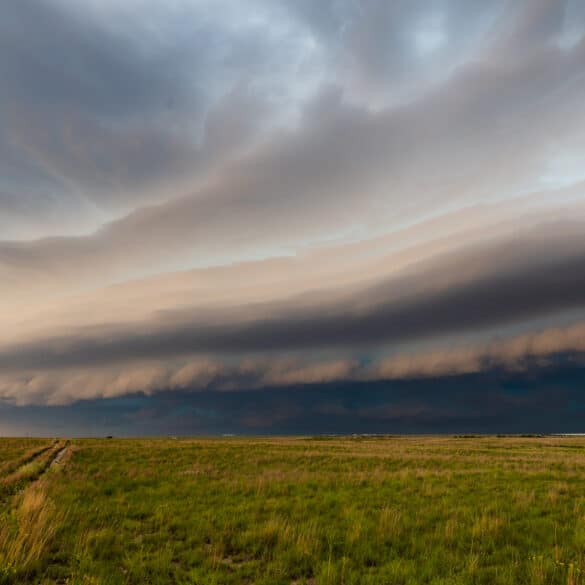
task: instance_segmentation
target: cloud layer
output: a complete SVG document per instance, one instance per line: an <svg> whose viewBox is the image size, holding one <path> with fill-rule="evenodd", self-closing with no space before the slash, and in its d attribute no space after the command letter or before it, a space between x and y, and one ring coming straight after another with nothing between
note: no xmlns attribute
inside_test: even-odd
<svg viewBox="0 0 585 585"><path fill-rule="evenodd" d="M0 23L0 123L4 129L0 137L0 398L20 404L65 402L130 393L182 389L270 388L277 386L478 372L497 367L536 367L546 357L584 353L582 324L585 319L585 159L585 11L577 0L387 2L376 0L201 2L184 0L163 4L142 0L124 2L10 0Z"/></svg>

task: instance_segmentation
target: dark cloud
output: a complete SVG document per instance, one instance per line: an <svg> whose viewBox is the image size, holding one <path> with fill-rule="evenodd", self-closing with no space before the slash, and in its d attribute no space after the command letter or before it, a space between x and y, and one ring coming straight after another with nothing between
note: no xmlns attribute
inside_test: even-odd
<svg viewBox="0 0 585 585"><path fill-rule="evenodd" d="M176 311L144 325L125 327L122 323L95 334L81 332L69 338L47 339L0 352L0 367L4 370L26 368L33 364L38 368L103 364L134 359L152 359L199 353L217 354L305 350L320 348L351 348L429 339L462 332L479 332L493 327L520 323L585 307L585 252L582 241L583 224L560 223L552 230L545 228L499 244L449 255L416 265L400 276L329 301L325 290L317 303L294 298L285 302L245 307L228 313L229 322L220 312Z"/></svg>
<svg viewBox="0 0 585 585"><path fill-rule="evenodd" d="M36 193L39 200L66 197L72 188L104 205L107 198L126 197L133 180L143 184L144 178L168 169L170 157L177 157L179 138L158 124L177 127L176 116L186 117L192 127L203 112L204 97L194 77L204 64L192 60L203 51L189 51L191 75L185 75L186 48L179 43L153 46L147 51L131 37L101 25L87 13L67 9L63 3L32 0L18 0L5 3L0 24L0 75L3 81L0 97L0 120L4 128L0 148L12 154L20 163L3 157L2 174L14 178L14 189L26 193L37 186L28 168L32 165L48 181L58 183L49 193ZM202 34L193 34L191 43L201 43L201 50L207 42ZM181 149L188 150L184 137Z"/></svg>
<svg viewBox="0 0 585 585"><path fill-rule="evenodd" d="M370 356L379 351L437 346L465 336L479 343L477 350L450 356L444 347L438 365L424 366L422 352L405 367L399 361L383 363L372 378L389 372L475 372L505 361L500 354L546 356L578 350L574 331L558 340L549 328L581 317L585 304L582 159L585 131L585 13L577 0L510 2L506 0L378 0L158 2L8 0L0 21L0 275L2 284L0 348L0 395L24 403L185 387L198 380L201 386L265 387L366 377ZM495 335L534 330L545 322L547 329L534 348L488 347ZM427 404L407 403L393 411L403 418L430 412ZM354 247L332 246L329 254L309 253L302 261L282 259L340 241ZM265 360L260 366L245 365L250 353ZM242 425L254 426L259 420L251 412ZM297 406L273 407L285 416ZM375 421L365 404L359 414ZM498 213L487 207L507 200ZM299 362L281 363L290 352Z"/></svg>
<svg viewBox="0 0 585 585"><path fill-rule="evenodd" d="M233 151L229 135L241 143L258 129L248 127L268 115L259 105L265 103L264 94L255 101L255 88L245 101L237 88L254 73L258 87L271 71L253 71L255 65L277 58L263 29L255 34L260 51L237 64L227 62L229 53L244 55L249 33L245 26L240 33L227 22L210 18L205 7L185 3L167 11L155 6L134 7L135 15L106 7L102 10L65 1L11 0L4 4L0 24L0 124L4 128L0 140L0 192L8 204L4 210L13 226L6 233L21 239L35 233L59 233L59 214L65 218L61 226L66 232L89 231L115 216L140 206L181 195L184 188L180 183ZM249 120L248 126L230 128L221 143L217 140L217 125L229 101L232 119ZM205 145L205 128L216 128L211 145ZM7 206L16 207L21 200L29 201L14 213ZM71 226L76 216L79 220L78 231ZM42 228L48 213L54 219ZM238 93L242 109L236 113Z"/></svg>
<svg viewBox="0 0 585 585"><path fill-rule="evenodd" d="M436 181L442 199L441 183L453 183L451 175L436 177L437 169L451 167L451 162L429 158L424 143L436 151L439 141L452 134L441 149L470 169L498 160L467 160L474 147L468 144L469 135L484 132L485 157L493 159L492 143L504 144L503 128L509 125L515 151L533 150L547 134L563 134L536 105L542 97L579 75L583 61L582 47L567 55L555 54L549 41L578 28L583 16L575 2L527 2L518 3L441 0L430 2L396 2L333 0L315 3L298 0L282 3L287 10L278 10L273 3L236 6L220 18L208 5L185 2L166 9L144 2L125 9L91 7L65 1L11 0L4 6L0 32L0 72L3 82L0 98L0 122L4 129L0 142L1 194L12 208L20 198L30 203L10 215L12 223L23 223L23 234L41 232L46 208L54 219L50 233L57 233L61 207L68 207L67 232L78 214L82 232L143 204L178 197L188 190L184 183L194 170L207 168L211 151L217 156L218 141L202 152L197 146L209 111L246 78L261 103L274 102L280 112L298 108L321 82L336 83L351 97L355 92L343 71L349 66L375 85L397 84L437 70L451 76L450 63L468 67L470 62L484 61L488 67L470 71L430 102L395 115L371 116L344 111L321 133L309 129L303 139L286 139L322 167L336 172L327 175L333 192L351 176L353 187L387 166L397 191L408 191L418 180L408 161L427 169L429 185ZM305 174L313 185L299 184L295 195L284 193L283 200L313 199L314 190L323 191L312 168L299 167L291 152L290 172L295 182ZM496 27L494 46L504 47L506 55L472 50L470 43L491 25ZM264 115L251 115L248 103L225 118L251 121L236 138L244 142ZM444 45L433 57L417 55L416 35L432 43L434 35L444 36ZM519 133L510 122L524 107L523 129L534 126L541 136ZM274 196L272 183L249 185L262 194L262 204ZM537 58L523 49L536 46L553 52ZM206 125L214 126L223 114L221 103ZM262 157L246 165L275 164ZM205 211L188 204L190 214L205 215ZM362 143L363 149L341 148L346 143ZM569 120L574 104L562 104ZM287 160L277 143L270 144ZM453 120L454 108L462 118ZM459 186L470 185L475 175ZM198 225L188 231L201 232Z"/></svg>
<svg viewBox="0 0 585 585"><path fill-rule="evenodd" d="M529 373L491 372L440 379L358 383L342 383L232 392L166 392L149 396L134 395L106 400L84 401L68 406L40 407L29 406L17 408L0 404L0 434L28 434L98 436L113 434L118 436L157 435L212 435L231 433L251 435L270 434L295 434L314 435L334 433L535 433L582 432L585 421L585 397L582 389L585 383L585 371L582 367L561 362L545 368L533 368Z"/></svg>
<svg viewBox="0 0 585 585"><path fill-rule="evenodd" d="M54 239L22 244L0 244L0 265L13 263L16 256L22 268L45 277L52 274L58 279L76 277L83 282L98 273L103 278L121 278L128 269L153 271L169 263L222 261L237 252L242 256L255 256L268 248L291 249L323 239L350 224L354 229L389 228L418 217L423 208L428 215L447 207L495 198L501 190L522 189L527 176L540 176L552 150L578 139L584 123L581 116L585 41L566 52L553 47L530 57L476 63L462 69L447 85L411 104L374 113L340 101L337 94L329 94L330 103L320 103L317 111L330 110L316 122L314 109L298 130L279 134L241 160L223 167L219 176L191 194L160 205L141 208L90 237ZM171 147L167 153L169 161L180 159ZM123 160L133 161L131 149ZM156 168L156 159L144 168ZM116 263L110 262L115 249ZM147 240L136 234L148 234Z"/></svg>
<svg viewBox="0 0 585 585"><path fill-rule="evenodd" d="M40 0L10 0L4 5L0 31L0 70L3 80L3 100L23 102L29 106L60 110L73 109L104 116L138 116L163 110L172 103L177 107L193 107L197 97L192 88L194 80L180 74L184 69L185 53L178 44L151 47L149 51L145 51L133 41L132 37L109 30L91 18L91 14L68 9L60 2L47 2ZM203 49L208 41L203 34L193 34L191 42ZM192 59L202 51L194 51L188 58ZM196 72L198 63L190 62ZM193 33L201 32L194 27Z"/></svg>

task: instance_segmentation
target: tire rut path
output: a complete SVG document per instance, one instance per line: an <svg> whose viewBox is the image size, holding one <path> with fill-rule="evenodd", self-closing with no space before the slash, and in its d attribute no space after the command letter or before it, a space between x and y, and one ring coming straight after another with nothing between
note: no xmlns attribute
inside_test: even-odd
<svg viewBox="0 0 585 585"><path fill-rule="evenodd" d="M21 465L9 475L0 480L0 504L4 503L9 498L15 495L26 488L30 484L40 479L48 470L56 464L60 464L65 454L69 448L69 441L62 441L56 440L53 444L46 448L40 450L33 454L21 463Z"/></svg>

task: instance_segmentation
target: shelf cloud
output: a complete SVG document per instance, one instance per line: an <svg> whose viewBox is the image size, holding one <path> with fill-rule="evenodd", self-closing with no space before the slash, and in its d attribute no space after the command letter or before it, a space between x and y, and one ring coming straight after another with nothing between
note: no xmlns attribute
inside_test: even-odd
<svg viewBox="0 0 585 585"><path fill-rule="evenodd" d="M8 0L0 24L0 284L0 400L9 405L62 404L141 393L266 391L303 385L318 390L322 385L474 375L496 370L534 372L562 356L581 364L585 321L585 10L577 0L387 2L378 0L178 1L164 4L148 1Z"/></svg>

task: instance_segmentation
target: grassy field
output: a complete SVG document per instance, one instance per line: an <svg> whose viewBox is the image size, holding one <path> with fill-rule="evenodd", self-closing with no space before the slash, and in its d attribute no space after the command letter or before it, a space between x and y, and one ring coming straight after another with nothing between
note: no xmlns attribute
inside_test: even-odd
<svg viewBox="0 0 585 585"><path fill-rule="evenodd" d="M32 458L36 455L38 450L49 447L52 442L46 439L21 439L7 438L5 439L0 439L0 480L25 463L27 459Z"/></svg>
<svg viewBox="0 0 585 585"><path fill-rule="evenodd" d="M431 437L427 438L397 438L145 440L0 441L0 584L127 584L384 584L572 584L585 583L585 438L477 438Z"/></svg>

